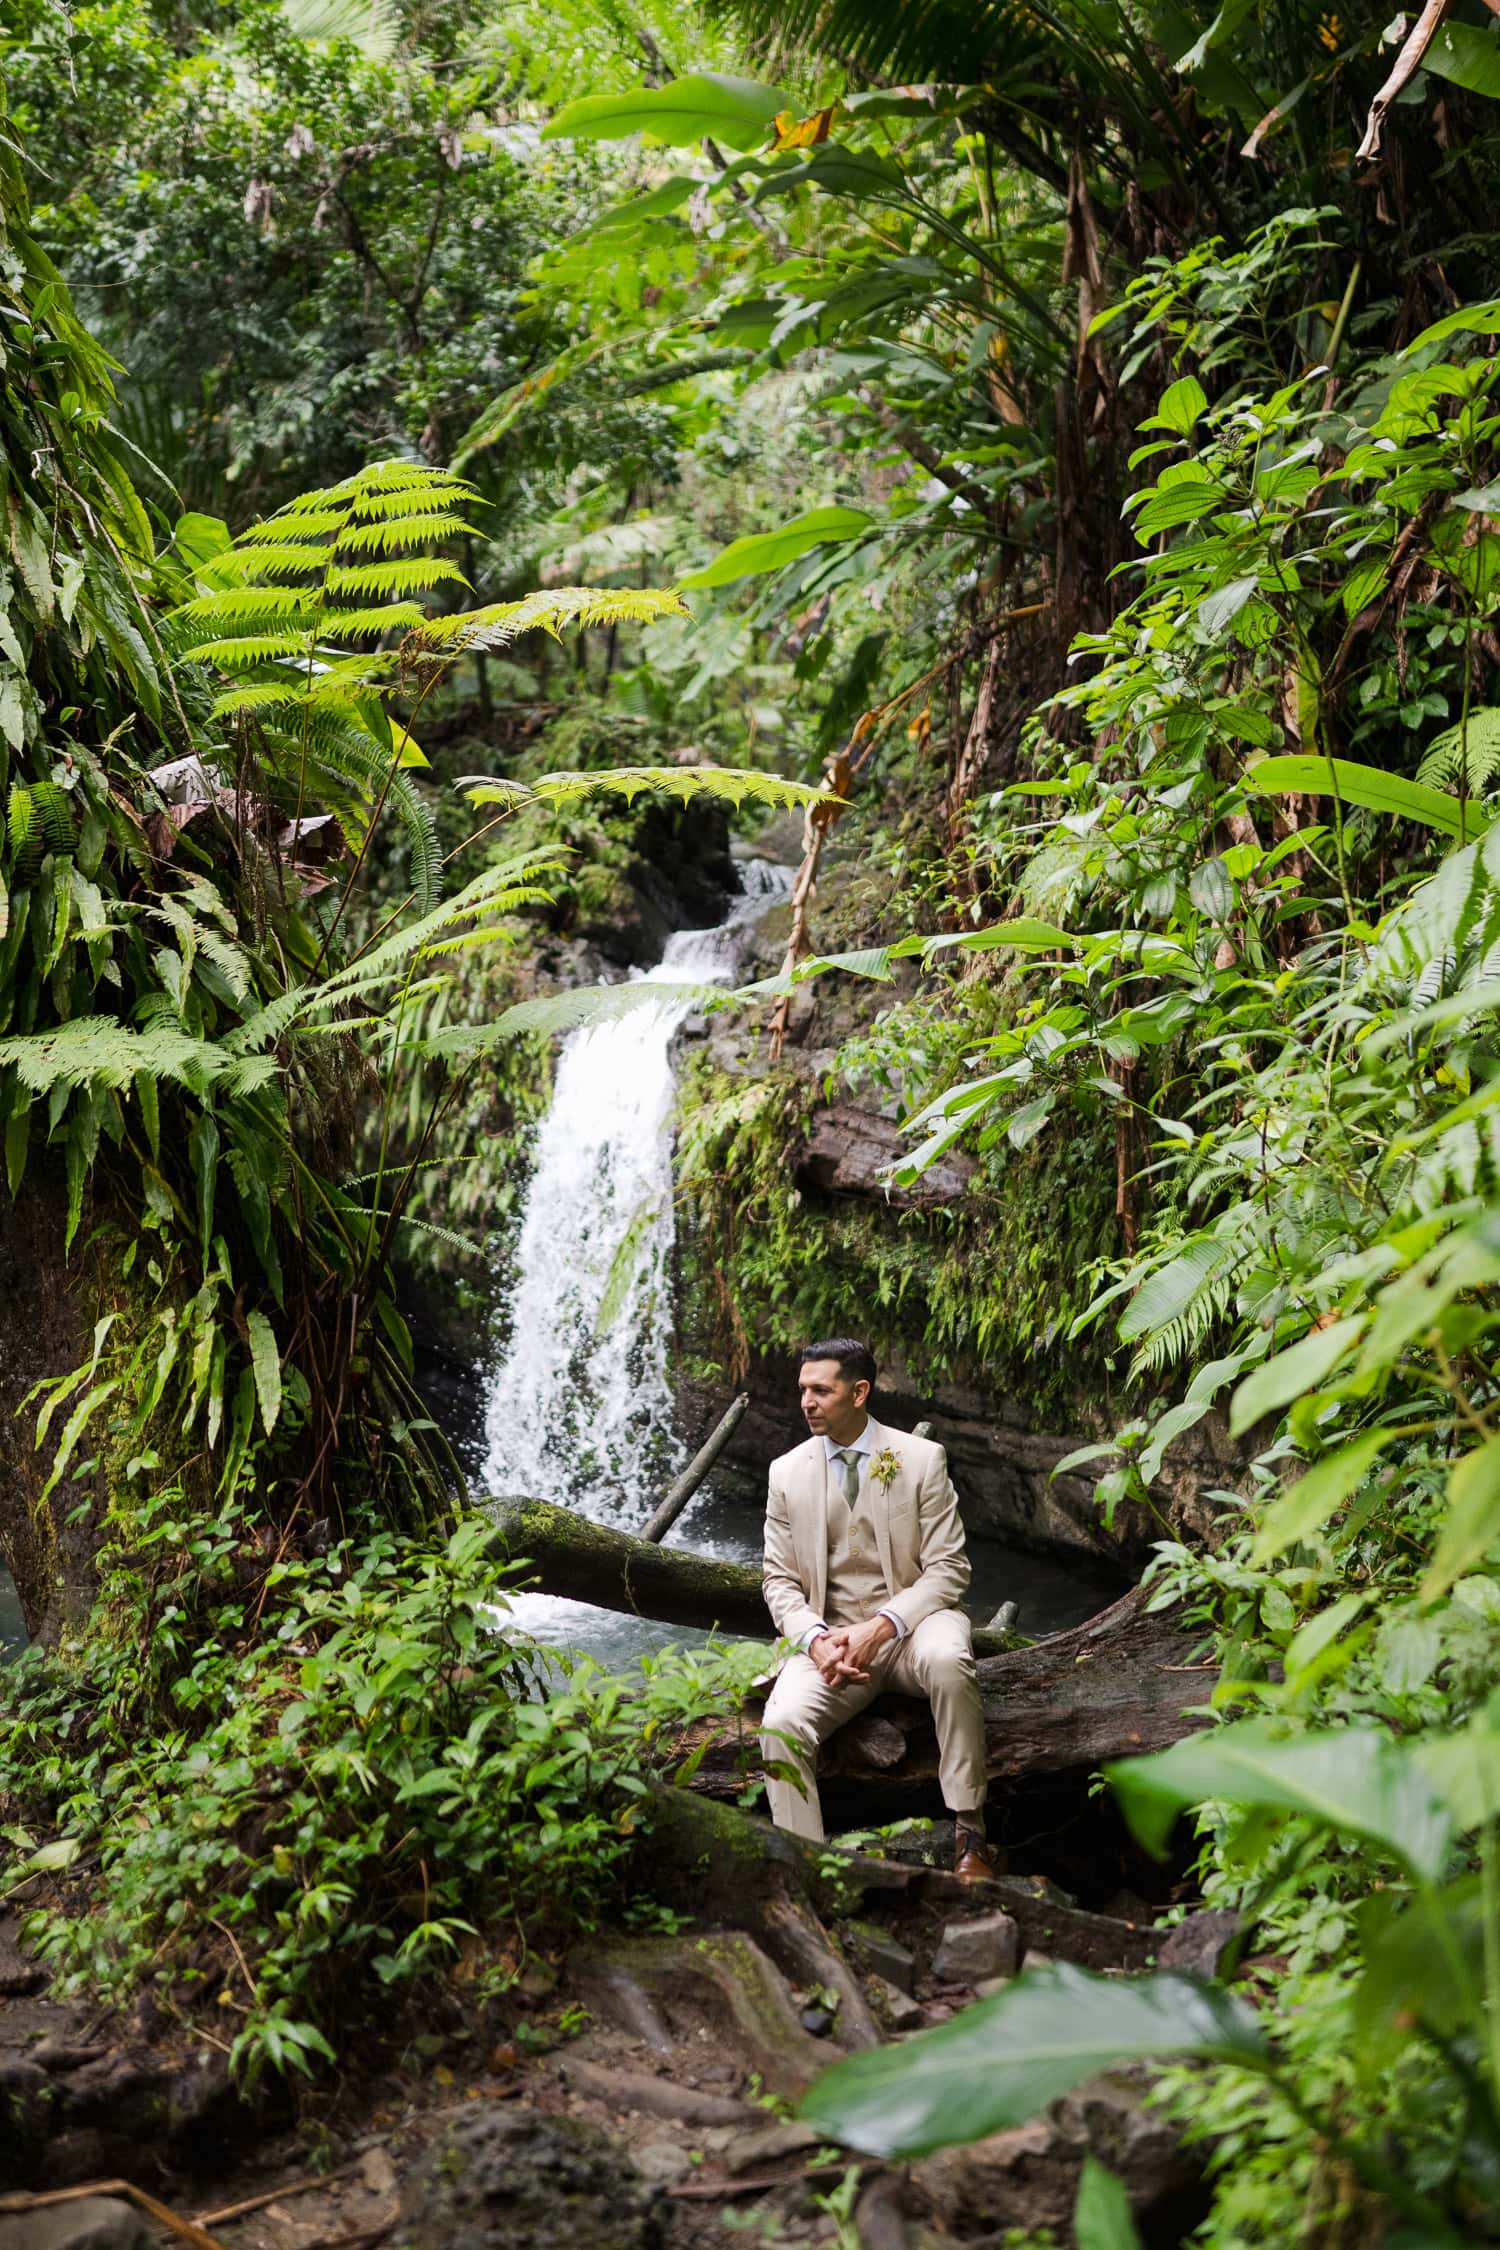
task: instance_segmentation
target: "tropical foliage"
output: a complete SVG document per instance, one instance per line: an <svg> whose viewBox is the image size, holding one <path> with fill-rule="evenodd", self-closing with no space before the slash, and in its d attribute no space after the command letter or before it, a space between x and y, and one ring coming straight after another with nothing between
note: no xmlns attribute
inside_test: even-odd
<svg viewBox="0 0 1500 2250"><path fill-rule="evenodd" d="M374 11L330 25L259 0L222 20L122 1L71 16L23 8L5 35L13 105L48 153L34 228L6 145L8 582L0 719L8 765L0 1094L12 1188L57 1163L69 1235L107 1246L93 1349L41 1408L58 1474L96 1461L109 1504L90 1716L70 1732L67 1667L27 1666L7 1789L94 1840L113 1731L158 1727L162 1752L130 1780L151 1841L110 1848L116 1948L54 1931L58 1958L109 1980L136 1973L177 1919L217 1979L224 1889L174 1809L201 1788L235 1865L241 2065L301 2067L361 2017L347 1982L428 1973L475 1916L513 1915L520 1945L563 1879L591 1915L618 1901L641 1713L587 1682L544 1711L524 1703L526 1652L478 1632L478 1552L444 1528L459 1479L416 1393L391 1269L471 1129L493 1059L578 1018L515 966L614 917L646 818L813 804L784 970L743 997L779 1044L774 1068L695 1070L683 1128L693 1344L723 1367L797 1341L851 1291L912 1366L1019 1387L1060 1416L1070 1382L1112 1433L1081 1453L1106 1517L1160 1495L1166 1450L1218 1415L1242 1453L1204 1542L1174 1527L1149 1564L1154 1600L1180 1606L1218 1662L1204 1734L1109 1777L1148 1849L1195 1813L1203 1894L1238 1914L1246 1986L1039 1976L898 2051L845 2063L809 2097L818 2129L891 2154L1011 2124L1110 2054L1182 2057L1166 2093L1216 2167L1204 2244L1495 2239L1494 1674L1500 1644L1495 971L1500 932L1500 309L1491 297L1500 31L1488 11L986 4L732 4ZM892 1221L817 1208L789 1171L815 1104L852 1092L899 1115L907 1190L962 1157L951 1193ZM463 1853L407 1928L410 1853L437 1855L456 1770L483 1775L513 1810L452 1814ZM268 1815L278 1728L317 1744L306 1857ZM354 1784L409 1838L383 1873L340 1798ZM1078 2240L1129 2242L1114 2185L1089 2172ZM242 1640L252 1611L304 1636L297 1682ZM360 1730L403 1678L422 1724ZM657 1683L664 1705L691 1708L718 1674ZM80 324L57 259L124 375Z"/></svg>

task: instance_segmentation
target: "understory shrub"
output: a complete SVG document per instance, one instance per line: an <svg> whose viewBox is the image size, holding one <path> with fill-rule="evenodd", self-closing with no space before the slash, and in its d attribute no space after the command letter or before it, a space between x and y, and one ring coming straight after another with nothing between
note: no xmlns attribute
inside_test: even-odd
<svg viewBox="0 0 1500 2250"><path fill-rule="evenodd" d="M436 1986L456 1965L502 1988L536 1947L554 1944L628 1905L630 1852L645 1820L649 1776L670 1767L678 1730L696 1717L728 1714L765 1656L760 1648L667 1651L625 1678L557 1658L510 1630L504 1589L515 1577L488 1559L491 1526L473 1517L437 1546L386 1533L315 1556L257 1557L234 1522L204 1540L174 1599L138 1611L182 1638L181 1663L162 1673L124 1625L118 1604L139 1557L112 1582L117 1630L65 1661L33 1649L14 1667L0 1757L0 1807L22 1861L19 1880L98 1859L89 1913L32 1912L27 1930L69 1990L109 2003L149 1983L160 2006L216 2036L246 2083L268 2068L309 2074L375 2021L384 1987ZM181 1526L164 1510L153 1536L163 1550Z"/></svg>

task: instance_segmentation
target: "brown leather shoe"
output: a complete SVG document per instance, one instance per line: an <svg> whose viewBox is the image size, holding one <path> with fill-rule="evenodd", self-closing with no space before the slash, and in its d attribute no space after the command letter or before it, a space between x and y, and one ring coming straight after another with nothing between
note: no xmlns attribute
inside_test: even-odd
<svg viewBox="0 0 1500 2250"><path fill-rule="evenodd" d="M996 1871L992 1854L983 1833L959 1827L956 1832L956 1846L954 1873L958 1880L965 1882L979 1881L994 1878Z"/></svg>

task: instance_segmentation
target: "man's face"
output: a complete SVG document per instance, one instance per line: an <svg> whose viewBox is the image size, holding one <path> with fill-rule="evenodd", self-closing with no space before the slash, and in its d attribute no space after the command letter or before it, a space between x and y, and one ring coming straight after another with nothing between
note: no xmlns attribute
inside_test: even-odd
<svg viewBox="0 0 1500 2250"><path fill-rule="evenodd" d="M863 1423L871 1385L863 1378L851 1380L843 1374L838 1361L829 1359L803 1362L799 1374L799 1396L804 1417L812 1435L827 1434L836 1440L857 1434Z"/></svg>

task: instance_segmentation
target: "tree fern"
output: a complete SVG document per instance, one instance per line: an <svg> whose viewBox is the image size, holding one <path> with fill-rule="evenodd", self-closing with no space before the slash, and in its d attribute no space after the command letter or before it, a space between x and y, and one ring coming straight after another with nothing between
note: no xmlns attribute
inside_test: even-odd
<svg viewBox="0 0 1500 2250"><path fill-rule="evenodd" d="M1418 782L1479 795L1489 788L1500 773L1500 707L1486 706L1469 712L1466 719L1436 735L1425 753L1418 770Z"/></svg>

